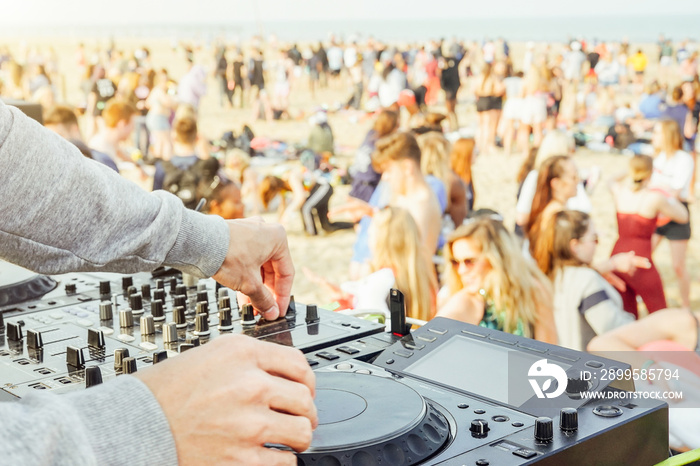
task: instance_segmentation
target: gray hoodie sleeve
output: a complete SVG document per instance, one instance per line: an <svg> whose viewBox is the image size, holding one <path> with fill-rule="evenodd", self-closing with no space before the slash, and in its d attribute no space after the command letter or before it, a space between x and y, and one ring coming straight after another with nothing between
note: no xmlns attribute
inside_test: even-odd
<svg viewBox="0 0 700 466"><path fill-rule="evenodd" d="M104 384L79 392L62 395L43 393L28 396L20 402L5 402L0 404L0 459L0 463L28 466L53 465L57 466L138 465L178 465L175 443L166 418L149 389L137 378L124 375Z"/></svg>
<svg viewBox="0 0 700 466"><path fill-rule="evenodd" d="M212 276L223 263L229 243L229 229L220 217L204 215L185 209L177 197L162 191L147 193L105 166L85 158L76 147L24 115L18 109L0 103L0 240L0 258L38 272L52 274L74 271L110 271L126 273L151 270L161 265L168 265L199 277Z"/></svg>

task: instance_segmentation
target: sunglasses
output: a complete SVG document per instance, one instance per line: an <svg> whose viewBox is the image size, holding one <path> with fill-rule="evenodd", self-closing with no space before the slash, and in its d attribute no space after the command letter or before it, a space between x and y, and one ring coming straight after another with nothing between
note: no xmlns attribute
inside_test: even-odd
<svg viewBox="0 0 700 466"><path fill-rule="evenodd" d="M451 259L450 260L451 263L453 267L458 267L462 263L465 267L469 268L475 265L475 264L479 259L479 257L475 257L473 258L466 258L461 260Z"/></svg>

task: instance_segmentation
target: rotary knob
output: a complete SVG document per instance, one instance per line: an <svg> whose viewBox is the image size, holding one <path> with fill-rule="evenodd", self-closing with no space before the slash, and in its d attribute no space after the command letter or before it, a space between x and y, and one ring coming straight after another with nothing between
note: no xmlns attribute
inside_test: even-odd
<svg viewBox="0 0 700 466"><path fill-rule="evenodd" d="M151 300L151 288L150 284L146 283L141 286L141 292L143 299Z"/></svg>
<svg viewBox="0 0 700 466"><path fill-rule="evenodd" d="M118 371L122 370L122 363L125 358L129 357L129 350L126 348L119 348L115 349L114 356L114 369Z"/></svg>
<svg viewBox="0 0 700 466"><path fill-rule="evenodd" d="M90 366L85 369L85 383L87 388L101 384L103 382L102 377L101 370L99 366Z"/></svg>
<svg viewBox="0 0 700 466"><path fill-rule="evenodd" d="M140 327L140 331L142 335L155 335L155 330L154 319L152 315L142 316L139 322Z"/></svg>
<svg viewBox="0 0 700 466"><path fill-rule="evenodd" d="M187 324L185 312L185 307L180 306L173 308L173 321L177 328L183 328L187 327Z"/></svg>
<svg viewBox="0 0 700 466"><path fill-rule="evenodd" d="M294 295L290 296L290 299L286 314L288 315L292 314L296 314L296 305Z"/></svg>
<svg viewBox="0 0 700 466"><path fill-rule="evenodd" d="M165 291L162 289L157 289L153 291L153 300L159 300L163 302L165 302Z"/></svg>
<svg viewBox="0 0 700 466"><path fill-rule="evenodd" d="M134 286L130 286L126 289L125 294L125 299L127 299L138 292L137 288Z"/></svg>
<svg viewBox="0 0 700 466"><path fill-rule="evenodd" d="M122 289L125 291L130 287L133 285L133 278L130 276L125 276L127 277L122 277Z"/></svg>
<svg viewBox="0 0 700 466"><path fill-rule="evenodd" d="M171 278L169 282L170 294L172 295L176 294L176 291L178 283L176 278Z"/></svg>
<svg viewBox="0 0 700 466"><path fill-rule="evenodd" d="M210 333L208 321L208 314L199 313L196 317L195 322L195 326L194 335L202 336L211 334Z"/></svg>
<svg viewBox="0 0 700 466"><path fill-rule="evenodd" d="M144 311L143 306L143 302L141 293L135 293L129 296L129 300L130 306L134 315L141 315Z"/></svg>
<svg viewBox="0 0 700 466"><path fill-rule="evenodd" d="M241 321L242 325L254 325L256 323L252 304L247 303L243 307L241 313Z"/></svg>
<svg viewBox="0 0 700 466"><path fill-rule="evenodd" d="M71 295L76 293L77 291L76 284L74 283L69 283L65 285L65 291L67 295Z"/></svg>
<svg viewBox="0 0 700 466"><path fill-rule="evenodd" d="M187 306L187 299L186 295L175 295L173 299L173 308L177 307L181 307L186 308Z"/></svg>
<svg viewBox="0 0 700 466"><path fill-rule="evenodd" d="M178 341L177 328L176 324L171 322L163 326L163 342L166 344L176 343Z"/></svg>
<svg viewBox="0 0 700 466"><path fill-rule="evenodd" d="M176 286L176 295L187 295L187 286L184 284L180 284Z"/></svg>
<svg viewBox="0 0 700 466"><path fill-rule="evenodd" d="M220 287L220 286L217 282L217 297L220 299L224 297L228 297L229 296L228 291L228 289Z"/></svg>
<svg viewBox="0 0 700 466"><path fill-rule="evenodd" d="M133 357L126 357L122 362L122 373L125 374L132 374L136 372L137 372L137 363L135 358Z"/></svg>
<svg viewBox="0 0 700 466"><path fill-rule="evenodd" d="M551 418L545 417L540 417L535 420L535 431L534 436L536 441L543 443L547 443L553 441L553 422Z"/></svg>
<svg viewBox="0 0 700 466"><path fill-rule="evenodd" d="M226 309L226 308L231 309L231 300L229 296L221 296L223 297L219 297L218 304L218 308L219 310ZM225 290L219 290L222 291L227 291Z"/></svg>
<svg viewBox="0 0 700 466"><path fill-rule="evenodd" d="M488 421L484 419L475 419L471 421L469 429L473 437L478 438L484 438L487 436L490 429L488 425Z"/></svg>
<svg viewBox="0 0 700 466"><path fill-rule="evenodd" d="M219 312L219 320L218 329L221 331L227 331L233 329L232 318L232 313L231 309L227 308L222 308Z"/></svg>
<svg viewBox="0 0 700 466"><path fill-rule="evenodd" d="M562 431L569 432L575 432L578 428L578 411L574 408L562 408L560 412L560 427Z"/></svg>
<svg viewBox="0 0 700 466"><path fill-rule="evenodd" d="M209 307L208 302L201 301L196 303L196 313L197 315L201 314L205 314L205 315L209 313Z"/></svg>
<svg viewBox="0 0 700 466"><path fill-rule="evenodd" d="M307 324L317 323L320 320L317 307L316 305L307 305L306 308L306 315L305 320Z"/></svg>
<svg viewBox="0 0 700 466"><path fill-rule="evenodd" d="M102 301L99 306L100 320L106 321L113 319L113 306L111 301Z"/></svg>
<svg viewBox="0 0 700 466"><path fill-rule="evenodd" d="M165 290L165 283L163 279L156 279L155 284L156 290Z"/></svg>
<svg viewBox="0 0 700 466"><path fill-rule="evenodd" d="M151 313L153 317L154 321L161 321L165 320L165 316L163 302L159 300L151 301Z"/></svg>
<svg viewBox="0 0 700 466"><path fill-rule="evenodd" d="M100 281L99 286L99 291L101 300L108 300L111 296L111 285L110 281Z"/></svg>
<svg viewBox="0 0 700 466"><path fill-rule="evenodd" d="M120 327L124 328L128 328L133 327L134 322L133 318L133 314L131 309L125 309L119 311L119 317Z"/></svg>

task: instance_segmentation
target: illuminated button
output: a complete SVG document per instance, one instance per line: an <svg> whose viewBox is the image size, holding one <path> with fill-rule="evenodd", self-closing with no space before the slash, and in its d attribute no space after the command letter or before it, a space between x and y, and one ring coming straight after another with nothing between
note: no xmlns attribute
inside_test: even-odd
<svg viewBox="0 0 700 466"><path fill-rule="evenodd" d="M349 346L342 346L337 348L337 352L338 351L351 355L355 354L360 352L361 351L357 349Z"/></svg>
<svg viewBox="0 0 700 466"><path fill-rule="evenodd" d="M323 352L316 353L316 356L330 361L335 360L341 358L338 355L323 351Z"/></svg>
<svg viewBox="0 0 700 466"><path fill-rule="evenodd" d="M125 342L133 342L135 339L135 337L131 335L125 334L119 334L117 337L118 340Z"/></svg>
<svg viewBox="0 0 700 466"><path fill-rule="evenodd" d="M401 350L397 350L392 353L405 358L410 358L414 353L410 351Z"/></svg>
<svg viewBox="0 0 700 466"><path fill-rule="evenodd" d="M422 336L418 336L417 339L427 342L431 343L436 341L437 338L436 337Z"/></svg>
<svg viewBox="0 0 700 466"><path fill-rule="evenodd" d="M345 362L344 362L336 365L335 368L339 370L346 371L350 370L354 367L351 363Z"/></svg>
<svg viewBox="0 0 700 466"><path fill-rule="evenodd" d="M514 455L527 459L537 456L537 452L525 448L521 448L512 452L513 454Z"/></svg>
<svg viewBox="0 0 700 466"><path fill-rule="evenodd" d="M155 350L159 347L155 344L150 342L145 341L147 342L142 342L138 345L142 348L146 350L151 351Z"/></svg>
<svg viewBox="0 0 700 466"><path fill-rule="evenodd" d="M446 334L448 331L449 330L438 328L429 328L428 330L433 333L437 334L442 335Z"/></svg>
<svg viewBox="0 0 700 466"><path fill-rule="evenodd" d="M370 370L366 369L359 369L355 371L355 373L369 375L373 373Z"/></svg>

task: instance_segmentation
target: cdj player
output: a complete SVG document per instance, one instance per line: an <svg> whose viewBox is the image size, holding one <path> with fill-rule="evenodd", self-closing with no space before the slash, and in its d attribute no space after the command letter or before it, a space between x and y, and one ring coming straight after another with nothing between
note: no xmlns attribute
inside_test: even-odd
<svg viewBox="0 0 700 466"><path fill-rule="evenodd" d="M390 330L378 323L292 302L286 317L270 322L255 316L249 306L238 307L234 293L210 280L194 281L173 269L160 269L151 274L122 275L103 273L79 273L48 277L0 267L0 278L14 276L16 284L0 286L0 401L14 401L38 389L60 393L83 389L139 370L207 342L223 333L239 333L300 349L316 372L319 423L308 451L297 454L299 466L475 465L654 464L668 457L668 409L666 404L646 399L629 403L590 401L580 394L634 390L632 385L611 385L595 380L596 371L630 367L622 363L439 317L411 332L403 321L400 292L391 291L392 317ZM541 364L556 365L564 376L549 387L564 393L556 398L540 399L527 381ZM581 379L582 370L595 375L589 380Z"/></svg>

